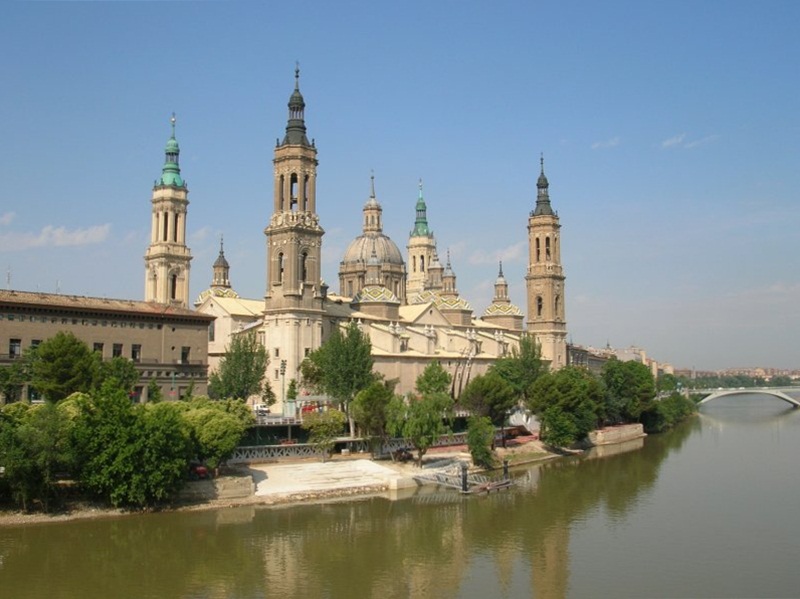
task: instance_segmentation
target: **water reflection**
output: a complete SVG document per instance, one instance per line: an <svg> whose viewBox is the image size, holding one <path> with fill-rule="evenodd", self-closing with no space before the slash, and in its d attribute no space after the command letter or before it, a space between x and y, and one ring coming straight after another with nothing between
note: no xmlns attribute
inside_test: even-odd
<svg viewBox="0 0 800 599"><path fill-rule="evenodd" d="M195 513L167 514L0 529L0 576L13 597L274 597L413 597L533 596L566 597L570 576L570 531L573 524L602 509L622 519L656 481L661 463L701 424L696 421L674 432L624 446L600 449L581 457L568 458L512 472L519 483L513 490L480 497L463 497L455 492L427 489L408 500L390 501L383 498L276 509L242 508Z"/></svg>

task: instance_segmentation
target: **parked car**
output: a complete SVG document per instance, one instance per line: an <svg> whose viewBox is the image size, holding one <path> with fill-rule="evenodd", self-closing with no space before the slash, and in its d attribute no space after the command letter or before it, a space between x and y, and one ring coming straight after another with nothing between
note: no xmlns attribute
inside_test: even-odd
<svg viewBox="0 0 800 599"><path fill-rule="evenodd" d="M210 478L210 474L208 469L205 465L198 461L191 461L189 465L189 476L190 480L204 480Z"/></svg>
<svg viewBox="0 0 800 599"><path fill-rule="evenodd" d="M255 404L253 407L256 416L265 416L270 414L270 410L268 404Z"/></svg>

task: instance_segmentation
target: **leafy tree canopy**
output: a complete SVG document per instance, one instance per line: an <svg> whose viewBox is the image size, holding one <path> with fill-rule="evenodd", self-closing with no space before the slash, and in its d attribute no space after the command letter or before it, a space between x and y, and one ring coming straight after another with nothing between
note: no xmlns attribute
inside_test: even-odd
<svg viewBox="0 0 800 599"><path fill-rule="evenodd" d="M422 395L434 393L448 393L452 379L451 375L443 368L438 360L429 363L421 374L417 377L416 384L417 392Z"/></svg>
<svg viewBox="0 0 800 599"><path fill-rule="evenodd" d="M602 409L603 392L601 382L586 369L575 367L566 367L552 373L547 373L539 377L532 387L532 397L527 406L539 417L542 427L541 435L544 440L548 432L548 420L553 421L557 419L560 428L562 424L562 413L570 420L572 426L566 427L570 431L574 425L574 435L577 440L583 439L597 424L598 416ZM545 414L550 407L556 407L547 418ZM562 444L549 441L557 446Z"/></svg>
<svg viewBox="0 0 800 599"><path fill-rule="evenodd" d="M304 383L326 394L335 400L348 412L350 403L358 392L366 388L376 380L376 375L372 372L373 364L370 339L362 332L356 323L351 322L343 333L336 326L330 336L318 349L310 353L301 366Z"/></svg>
<svg viewBox="0 0 800 599"><path fill-rule="evenodd" d="M387 437L387 428L389 417L389 406L394 396L394 384L381 381L376 381L368 387L357 394L352 404L351 409L354 420L364 435L370 438L374 456L379 445Z"/></svg>
<svg viewBox="0 0 800 599"><path fill-rule="evenodd" d="M100 356L90 350L88 346L71 333L60 331L54 336L44 341L30 352L30 382L47 400L57 402L74 392L90 392L99 378L100 366Z"/></svg>
<svg viewBox="0 0 800 599"><path fill-rule="evenodd" d="M488 417L495 426L499 426L503 424L509 412L517 403L517 395L513 387L497 373L491 371L486 374L475 377L467 386L459 398L459 403L477 415Z"/></svg>
<svg viewBox="0 0 800 599"><path fill-rule="evenodd" d="M309 432L309 440L314 445L315 449L321 453L323 462L324 462L334 448L336 438L343 433L347 419L344 413L338 410L333 409L322 412L313 412L308 414L304 417L302 427Z"/></svg>
<svg viewBox="0 0 800 599"><path fill-rule="evenodd" d="M491 366L490 371L498 375L510 385L518 397L524 402L529 402L532 385L540 375L547 371L546 363L542 362L540 346L533 336L527 335L521 337L518 349L513 347L511 355L500 358Z"/></svg>
<svg viewBox="0 0 800 599"><path fill-rule="evenodd" d="M655 398L656 391L655 382L650 369L640 362L611 359L603 366L602 378L606 388L605 409L605 419L613 422L619 419L629 422L635 422L639 420L641 414Z"/></svg>
<svg viewBox="0 0 800 599"><path fill-rule="evenodd" d="M423 396L421 398L411 397L407 403L401 398L397 397L393 399L389 408L390 417L389 424L390 431L397 436L407 439L418 452L418 465L421 465L423 457L429 448L443 435L451 431L448 422L452 415L453 399L446 393L439 392Z"/></svg>
<svg viewBox="0 0 800 599"><path fill-rule="evenodd" d="M253 395L262 396L264 391L266 371L269 361L267 350L257 339L253 331L233 336L224 356L220 361L218 369L209 376L209 392L213 398L223 398L246 399Z"/></svg>

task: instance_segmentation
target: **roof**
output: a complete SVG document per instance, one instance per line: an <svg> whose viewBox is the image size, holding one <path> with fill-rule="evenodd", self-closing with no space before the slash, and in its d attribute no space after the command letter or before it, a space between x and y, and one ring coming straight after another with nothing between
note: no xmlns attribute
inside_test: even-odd
<svg viewBox="0 0 800 599"><path fill-rule="evenodd" d="M256 300L237 297L230 297L208 296L203 303L204 306L210 301L216 303L219 307L232 316L239 316L259 318L264 311L265 305L263 300Z"/></svg>
<svg viewBox="0 0 800 599"><path fill-rule="evenodd" d="M85 311L124 314L165 319L192 319L212 321L215 317L177 306L137 300L104 298L85 296L57 294L11 290L0 290L0 307L28 308L43 309L54 311Z"/></svg>

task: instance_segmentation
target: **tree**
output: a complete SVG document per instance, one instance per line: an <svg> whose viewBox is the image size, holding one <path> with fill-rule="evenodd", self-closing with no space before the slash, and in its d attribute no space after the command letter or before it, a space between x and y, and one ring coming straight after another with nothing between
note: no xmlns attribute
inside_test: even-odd
<svg viewBox="0 0 800 599"><path fill-rule="evenodd" d="M24 359L20 359L7 366L0 367L0 399L0 405L16 402L22 400L22 391L25 383L28 379L28 361Z"/></svg>
<svg viewBox="0 0 800 599"><path fill-rule="evenodd" d="M376 380L376 375L372 372L373 364L370 339L363 333L355 322L350 322L343 335L338 327L334 328L328 340L316 350L310 353L307 359L301 364L301 370L305 384L326 394L335 400L351 420L351 434L355 433L349 407L358 392L366 388Z"/></svg>
<svg viewBox="0 0 800 599"><path fill-rule="evenodd" d="M642 412L647 409L655 397L655 383L652 375L648 367L640 362L611 359L603 367L602 378L606 388L604 418L608 421L613 422L621 420L627 422L638 422Z"/></svg>
<svg viewBox="0 0 800 599"><path fill-rule="evenodd" d="M596 427L599 413L602 407L603 394L600 381L586 369L575 367L565 367L553 373L546 373L539 377L532 387L532 393L528 405L530 410L537 414L541 424L541 438L552 445L561 447L583 438Z"/></svg>
<svg viewBox="0 0 800 599"><path fill-rule="evenodd" d="M364 435L368 437L373 457L375 457L378 449L387 436L387 425L389 417L389 406L394 396L394 384L381 381L375 381L368 387L357 394L352 404L353 419Z"/></svg>
<svg viewBox="0 0 800 599"><path fill-rule="evenodd" d="M151 379L148 384L148 388L147 392L148 402L153 403L157 403L163 401L163 394L160 387L155 379Z"/></svg>
<svg viewBox="0 0 800 599"><path fill-rule="evenodd" d="M485 468L490 468L494 466L495 458L492 448L494 443L495 429L488 417L482 416L470 416L468 420L467 437L467 442L473 463L477 466Z"/></svg>
<svg viewBox="0 0 800 599"><path fill-rule="evenodd" d="M518 397L525 403L530 400L531 389L533 384L540 375L547 371L546 365L541 361L541 348L533 336L525 335L520 338L519 349L512 348L511 355L500 358L490 367L489 371L498 375L510 385Z"/></svg>
<svg viewBox="0 0 800 599"><path fill-rule="evenodd" d="M216 469L233 454L247 428L237 415L210 407L193 407L184 412L183 416L190 428L195 450L196 457L205 462L212 468Z"/></svg>
<svg viewBox="0 0 800 599"><path fill-rule="evenodd" d="M98 378L96 383L99 387L107 380L113 380L118 387L130 395L139 379L140 375L133 361L123 357L118 356L112 358L99 364Z"/></svg>
<svg viewBox="0 0 800 599"><path fill-rule="evenodd" d="M343 433L347 419L344 413L338 410L333 409L320 413L314 412L307 414L302 423L302 428L309 431L309 439L315 450L321 453L323 463L327 459L334 447L336 438Z"/></svg>
<svg viewBox="0 0 800 599"><path fill-rule="evenodd" d="M78 471L81 482L87 490L114 505L145 506L171 499L184 482L192 447L188 429L180 414L182 408L173 402L134 406L125 392L108 381L100 390L92 393L89 398L81 402L80 415L75 424L74 438L76 454L79 458Z"/></svg>
<svg viewBox="0 0 800 599"><path fill-rule="evenodd" d="M71 333L60 331L53 337L39 344L30 354L30 384L49 401L58 402L74 392L88 392L93 389L98 378L100 367L100 356L90 350L88 346Z"/></svg>
<svg viewBox="0 0 800 599"><path fill-rule="evenodd" d="M443 368L438 360L429 363L424 370L418 377L416 381L416 388L418 393L422 396L433 393L445 393L449 391L452 379L451 375Z"/></svg>
<svg viewBox="0 0 800 599"><path fill-rule="evenodd" d="M504 423L508 413L517 403L517 396L513 388L504 379L494 372L489 372L485 375L480 375L471 380L459 398L459 403L477 415L488 417L494 426L500 426Z"/></svg>
<svg viewBox="0 0 800 599"><path fill-rule="evenodd" d="M417 398L412 396L407 403L401 398L397 397L393 399L389 408L390 414L389 426L390 432L409 441L418 452L417 463L421 466L423 458L428 449L443 435L449 432L450 428L445 420L451 416L453 401L447 393L437 392Z"/></svg>
<svg viewBox="0 0 800 599"><path fill-rule="evenodd" d="M60 410L53 403L49 403L18 411L15 415L4 414L0 419L0 462L5 468L3 478L14 501L27 511L33 500L39 500L45 511L49 511L51 502L56 496L56 473L70 469L72 453L70 443L70 432L72 424L67 415Z"/></svg>
<svg viewBox="0 0 800 599"><path fill-rule="evenodd" d="M209 376L209 391L211 396L215 398L232 398L245 400L253 395L262 395L264 390L264 381L269 360L266 348L257 339L253 331L242 334L234 335L223 356L219 363L218 369Z"/></svg>

